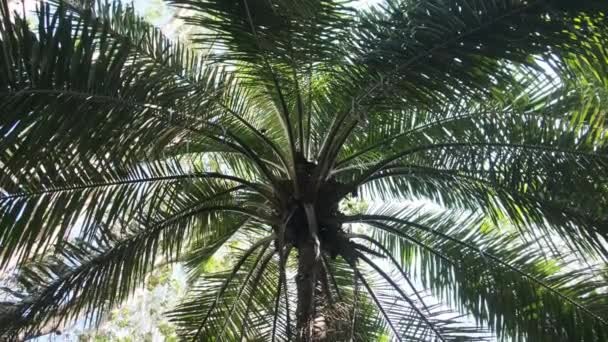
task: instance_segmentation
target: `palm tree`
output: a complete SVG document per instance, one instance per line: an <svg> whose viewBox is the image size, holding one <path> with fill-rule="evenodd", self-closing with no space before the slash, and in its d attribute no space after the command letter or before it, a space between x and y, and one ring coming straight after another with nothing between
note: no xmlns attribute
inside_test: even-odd
<svg viewBox="0 0 608 342"><path fill-rule="evenodd" d="M188 299L166 315L177 325L180 336L189 340L459 341L496 339L514 341L604 341L608 338L607 251L608 223L608 155L605 107L608 99L607 1L575 0L389 0L366 10L342 0L170 0L199 32L188 44L174 42L119 3L78 0L52 0L38 4L36 24L31 24L2 1L0 28L0 264L5 284L0 313L0 336L10 340L33 337L79 319L93 324L132 293L161 262L187 265L190 285ZM229 263L223 271L207 272L204 264L214 255L225 255ZM347 210L345 204L362 199L370 206L367 211Z"/></svg>

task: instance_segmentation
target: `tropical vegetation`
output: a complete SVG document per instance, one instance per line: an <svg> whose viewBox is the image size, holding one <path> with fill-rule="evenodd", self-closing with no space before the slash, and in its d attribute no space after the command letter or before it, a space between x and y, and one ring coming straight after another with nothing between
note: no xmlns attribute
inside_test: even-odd
<svg viewBox="0 0 608 342"><path fill-rule="evenodd" d="M345 0L168 0L194 29L189 41L173 41L119 2L80 0L49 0L38 4L35 21L10 10L5 0L0 5L0 267L5 284L0 309L0 336L7 340L24 339L59 330L67 322L82 320L93 325L143 285L151 271L177 262L188 269L188 296L165 314L182 340L408 341L606 341L608 337L608 244L608 155L605 107L608 99L608 2L597 0L387 0L365 9ZM224 268L207 266L218 255L226 256Z"/></svg>

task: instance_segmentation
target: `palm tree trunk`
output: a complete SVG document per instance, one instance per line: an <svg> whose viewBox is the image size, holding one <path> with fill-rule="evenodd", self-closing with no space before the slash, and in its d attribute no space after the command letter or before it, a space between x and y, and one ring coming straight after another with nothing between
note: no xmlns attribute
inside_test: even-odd
<svg viewBox="0 0 608 342"><path fill-rule="evenodd" d="M301 243L298 249L298 271L296 279L297 291L297 301L298 299L296 314L297 323L296 327L297 335L297 341L308 342L313 340L314 310L314 295L317 279L317 270L318 270L314 244L312 241L307 239L305 243Z"/></svg>

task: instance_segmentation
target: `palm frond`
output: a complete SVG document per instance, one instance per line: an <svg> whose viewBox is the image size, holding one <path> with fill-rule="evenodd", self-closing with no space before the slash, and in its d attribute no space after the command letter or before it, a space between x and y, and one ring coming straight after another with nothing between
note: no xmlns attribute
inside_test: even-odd
<svg viewBox="0 0 608 342"><path fill-rule="evenodd" d="M192 11L194 15L184 18L187 24L205 28L210 31L197 34L193 42L204 45L214 45L220 52L220 58L235 61L258 63L261 55L273 62L279 62L304 67L335 58L335 53L340 50L337 41L338 37L344 34L348 27L350 10L342 1L324 0L299 2L290 0L269 1L245 1L235 0L227 1L205 0L170 0L172 4Z"/></svg>
<svg viewBox="0 0 608 342"><path fill-rule="evenodd" d="M132 8L124 8L117 3L100 9L98 16L93 17L91 12L74 13L61 1L56 10L41 2L38 12L39 27L34 34L23 19L17 18L12 22L7 12L3 14L3 25L7 27L2 44L5 55L2 69L13 74L4 77L0 90L3 94L2 109L7 115L2 116L2 166L16 175L22 169L28 169L36 166L22 156L39 156L39 160L61 160L69 156L73 159L85 155L90 159L107 159L106 153L110 153L118 160L127 160L135 154L148 153L170 142L190 127L198 128L206 120L197 118L191 113L207 111L227 78L225 74L216 68L205 66L205 61L181 46L172 44L158 31L135 16ZM184 96L196 99L197 107L183 101ZM136 149L146 146L147 152Z"/></svg>
<svg viewBox="0 0 608 342"><path fill-rule="evenodd" d="M533 57L540 57L553 61L556 66L563 66L564 57L575 54L592 54L585 44L601 36L604 28L603 15L608 8L598 1L585 1L574 4L566 1L521 1L431 0L411 1L391 0L368 11L363 15L352 39L350 50L356 53L348 69L354 69L351 82L359 94L357 100L379 104L385 106L405 98L409 102L427 106L472 95L511 83L512 77L507 65L514 64L540 69Z"/></svg>
<svg viewBox="0 0 608 342"><path fill-rule="evenodd" d="M230 207L198 207L197 209L174 215L156 223L142 222L131 226L129 230L120 234L107 230L98 233L95 237L70 243L65 243L50 256L39 261L35 260L18 269L18 283L24 292L19 301L11 304L11 309L0 318L5 333L9 336L21 337L31 335L50 322L54 324L74 320L84 314L90 322L96 323L103 313L128 297L135 288L142 285L145 277L163 255L168 262L174 260L182 253L182 249L190 241L195 241L200 245L214 246L222 240L220 225L221 219L217 214ZM210 230L207 222L213 219L214 227ZM225 224L226 229L232 228L229 219Z"/></svg>
<svg viewBox="0 0 608 342"><path fill-rule="evenodd" d="M555 232L570 239L573 250L605 252L600 236L605 236L605 215L601 208L607 200L605 188L606 178L603 172L608 161L603 129L580 121L565 120L563 115L548 110L558 110L576 117L587 117L600 123L603 116L597 109L579 109L580 104L572 104L565 98L553 100L566 93L576 96L566 89L547 90L543 81L527 85L536 90L524 92L522 96L528 96L497 107L463 103L447 108L441 116L431 112L411 112L411 122L402 115L386 116L373 126L378 128L367 140L353 141L352 151L358 151L339 162L333 173L352 185L343 192L354 191L359 184L372 197L406 199L429 198L444 206L484 210L498 222L505 216L525 232L540 230L546 235Z"/></svg>
<svg viewBox="0 0 608 342"><path fill-rule="evenodd" d="M606 334L605 302L597 291L600 279L598 271L591 267L582 267L580 259L565 255L557 254L552 258L550 252L542 245L524 241L516 234L486 228L471 230L480 222L475 219L468 221L454 218L461 212L420 212L416 207L403 209L384 208L371 215L352 219L368 222L373 226L373 232L385 246L390 246L404 268L411 270L421 282L449 304L459 309L473 314L478 322L492 328L501 339L516 338L551 338L548 336L566 336L572 340L601 340ZM424 248L412 243L410 237L422 243Z"/></svg>
<svg viewBox="0 0 608 342"><path fill-rule="evenodd" d="M273 251L268 252L269 247L272 237L261 238L244 251L240 255L230 271L203 275L192 292L193 296L172 311L169 315L174 322L180 327L181 335L196 339L204 340L222 336L236 338L242 335L240 329L248 318L244 313L247 308L248 297L253 297L260 284L261 276L251 276L255 273L263 275L264 271L274 255ZM268 303L272 302L269 298Z"/></svg>
<svg viewBox="0 0 608 342"><path fill-rule="evenodd" d="M51 246L59 245L71 236L93 236L101 227L112 227L117 231L134 220L140 220L155 215L171 215L194 205L199 205L205 201L234 200L234 193L247 191L248 186L239 182L256 186L237 177L205 172L195 168L187 170L177 163L150 163L125 170L114 169L108 170L99 169L97 175L91 172L81 173L79 169L63 169L60 176L48 175L44 178L30 181L28 189L24 192L3 195L0 199L2 217L0 221L0 241L4 247L1 254L3 267L25 260L38 253L42 253ZM91 178L81 178L84 174Z"/></svg>
<svg viewBox="0 0 608 342"><path fill-rule="evenodd" d="M419 340L449 340L484 341L489 337L484 329L472 326L454 316L453 312L443 309L438 305L432 306L427 314L423 314L415 305L420 305L409 298L409 294L404 293L402 289L394 282L394 278L383 271L372 261L364 257L366 264L372 267L373 273L365 275L357 265L351 264L363 286L380 312L382 318L386 323L391 336L398 341ZM438 320L440 316L444 317Z"/></svg>

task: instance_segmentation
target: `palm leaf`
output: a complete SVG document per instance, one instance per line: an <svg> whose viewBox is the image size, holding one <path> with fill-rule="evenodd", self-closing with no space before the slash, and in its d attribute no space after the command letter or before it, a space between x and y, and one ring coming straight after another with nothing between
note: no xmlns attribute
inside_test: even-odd
<svg viewBox="0 0 608 342"><path fill-rule="evenodd" d="M374 233L384 245L390 246L402 265L452 306L473 314L477 320L491 328L502 338L517 336L524 338L552 338L549 336L566 336L573 340L602 339L605 334L605 304L596 290L600 280L598 271L593 268L572 269L580 260L557 253L552 259L547 249L532 242L523 241L515 234L491 230L473 231L466 227L479 221L464 221L450 218L460 213L438 212L421 212L415 208L399 209L387 207L372 214L352 218L370 223ZM581 335L581 329L584 325L586 333Z"/></svg>

